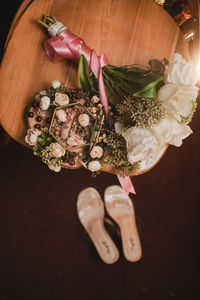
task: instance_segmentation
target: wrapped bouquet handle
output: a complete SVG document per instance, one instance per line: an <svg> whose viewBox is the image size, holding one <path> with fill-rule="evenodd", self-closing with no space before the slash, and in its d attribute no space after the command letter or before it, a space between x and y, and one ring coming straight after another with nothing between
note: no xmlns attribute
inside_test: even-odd
<svg viewBox="0 0 200 300"><path fill-rule="evenodd" d="M81 55L84 55L87 60L90 69L95 76L98 81L99 85L99 93L101 102L104 108L106 113L108 112L108 101L105 89L102 72L102 67L108 64L107 57L103 54L99 56L96 53L96 52L86 45L82 39L78 37L74 34L66 27L60 22L56 21L55 17L46 16L46 18L42 24L45 24L46 20L50 20L54 23L48 27L48 32L51 37L45 42L44 46L47 54L51 60L67 59L72 61L78 64L80 59Z"/></svg>

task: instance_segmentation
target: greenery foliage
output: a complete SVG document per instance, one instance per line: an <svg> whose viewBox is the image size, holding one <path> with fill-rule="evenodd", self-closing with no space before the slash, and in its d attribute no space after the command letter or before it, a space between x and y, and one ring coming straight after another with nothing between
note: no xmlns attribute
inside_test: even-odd
<svg viewBox="0 0 200 300"><path fill-rule="evenodd" d="M140 98L144 97L149 98L156 98L156 90L159 85L160 88L160 83L162 82L165 65L169 62L165 59L161 61L155 60L149 60L149 67L145 67L137 65L130 65L126 66L118 67L111 65L107 65L102 68L104 82L109 102L115 106L117 104L123 101L124 97L131 96L135 96ZM96 79L93 73L89 73L88 63L85 56L81 55L79 63L78 72L78 81L80 86L84 91L89 92L96 94L98 93L98 84Z"/></svg>

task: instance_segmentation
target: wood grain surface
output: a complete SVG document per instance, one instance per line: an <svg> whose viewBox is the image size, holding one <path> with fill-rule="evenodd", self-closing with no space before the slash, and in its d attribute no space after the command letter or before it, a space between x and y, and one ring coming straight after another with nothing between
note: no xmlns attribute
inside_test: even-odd
<svg viewBox="0 0 200 300"><path fill-rule="evenodd" d="M36 18L41 18L43 14L48 14L53 15L68 27L72 32L81 37L90 47L95 49L98 54L105 53L111 64L120 65L134 63L147 64L149 59L154 58L161 59L165 57L169 59L171 55L174 51L179 51L187 60L189 57L189 52L183 36L173 20L162 8L151 0L103 0L99 1L91 0L39 0L31 1L25 0L22 4L18 11L11 27L5 47L5 51L1 67L0 76L0 103L1 109L0 122L7 133L18 142L25 145L24 138L27 127L25 115L26 109L33 100L35 94L39 91L49 86L52 80L58 79L69 87L77 87L77 66L73 63L67 61L63 61L54 63L50 62L43 48L43 43L49 37L44 31L36 22Z"/></svg>

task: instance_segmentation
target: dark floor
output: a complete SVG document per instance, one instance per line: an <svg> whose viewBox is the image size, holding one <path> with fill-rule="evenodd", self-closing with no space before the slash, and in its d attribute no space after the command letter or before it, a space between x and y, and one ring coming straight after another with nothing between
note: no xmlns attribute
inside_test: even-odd
<svg viewBox="0 0 200 300"><path fill-rule="evenodd" d="M64 170L58 174L51 171L29 150L12 141L7 147L0 150L1 180L0 198L1 207L0 211L1 261L0 300L13 299L111 299L177 299L181 300L188 299L197 300L199 290L198 271L199 247L199 172L200 168L199 155L199 130L195 130L194 134L184 142L184 146L178 149L171 147L160 163L150 172L133 179L137 193L134 199L136 213L143 250L143 257L138 263L130 263L124 260L122 252L119 261L112 265L106 265L100 260L78 220L76 210L76 199L79 191L88 186L92 186L99 190L102 196L105 188L109 185L118 183L115 175L103 174L94 179L84 169L76 171ZM114 232L113 236L121 252L121 245Z"/></svg>
<svg viewBox="0 0 200 300"><path fill-rule="evenodd" d="M83 169L77 171L63 170L58 174L51 171L29 150L12 141L4 148L0 150L0 170L1 174L0 197L0 300L60 300L64 299L81 300L99 299L122 300L163 300L167 299L186 300L200 300L199 289L199 268L200 198L200 123L199 116L199 108L192 123L194 133L186 140L181 148L170 147L163 159L152 171L134 178L133 180L137 195L133 198L143 251L143 258L138 263L130 263L125 260L122 254L120 240L115 233L111 231L112 236L120 250L120 260L112 265L106 265L101 261L78 220L76 210L76 198L81 189L92 186L99 190L101 196L106 186L119 183L114 175L104 173L94 179ZM15 2L9 1L11 6L2 16L1 23L5 23L3 34L4 38L19 1L13 6Z"/></svg>

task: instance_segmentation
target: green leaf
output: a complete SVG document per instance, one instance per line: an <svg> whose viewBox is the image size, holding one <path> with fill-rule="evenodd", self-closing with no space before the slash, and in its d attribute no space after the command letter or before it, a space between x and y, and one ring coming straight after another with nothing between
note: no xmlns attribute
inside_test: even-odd
<svg viewBox="0 0 200 300"><path fill-rule="evenodd" d="M97 95L99 94L98 87L98 82L94 74L93 73L89 76L88 81L89 79L90 89L92 93Z"/></svg>
<svg viewBox="0 0 200 300"><path fill-rule="evenodd" d="M157 94L156 92L156 88L154 87L151 88L147 90L141 91L140 91L134 94L133 95L133 96L141 98L156 98Z"/></svg>
<svg viewBox="0 0 200 300"><path fill-rule="evenodd" d="M90 87L89 74L89 70L87 60L84 55L81 55L80 58L78 68L78 79L79 87L83 89L83 90L87 92L90 91Z"/></svg>
<svg viewBox="0 0 200 300"><path fill-rule="evenodd" d="M155 88L158 83L162 80L163 80L163 77L162 76L160 77L149 84L142 89L137 92L133 94L133 96L138 97L152 98L156 98L156 88Z"/></svg>
<svg viewBox="0 0 200 300"><path fill-rule="evenodd" d="M108 66L114 71L119 71L125 73L135 72L145 74L150 72L150 68L148 66L144 66L136 64L134 64L130 65L122 66L118 67L110 65Z"/></svg>
<svg viewBox="0 0 200 300"><path fill-rule="evenodd" d="M46 135L42 132L41 131L40 137L45 138L46 138Z"/></svg>
<svg viewBox="0 0 200 300"><path fill-rule="evenodd" d="M168 65L169 63L169 61L165 58L161 61L164 66Z"/></svg>
<svg viewBox="0 0 200 300"><path fill-rule="evenodd" d="M102 69L110 76L115 80L125 80L131 82L136 81L140 82L142 80L146 80L146 77L149 72L150 75L150 67L148 70L146 69L139 68L139 66L128 66L116 67L109 65L106 66Z"/></svg>
<svg viewBox="0 0 200 300"><path fill-rule="evenodd" d="M37 150L40 151L44 148L39 144L39 141L36 146L37 146L37 149L36 152Z"/></svg>
<svg viewBox="0 0 200 300"><path fill-rule="evenodd" d="M38 137L37 142L38 140L38 143L44 146L46 142L44 138Z"/></svg>
<svg viewBox="0 0 200 300"><path fill-rule="evenodd" d="M132 95L137 97L156 98L156 85L163 79L160 72L151 72L144 70L144 72L138 71L134 67L134 72L130 71L127 67L114 67L110 65L106 65L108 66L103 67L103 73L106 89L107 94L109 102L114 105L118 104L122 102L125 96ZM162 64L156 62L152 62L154 70L160 70ZM157 69L155 68L157 64Z"/></svg>

